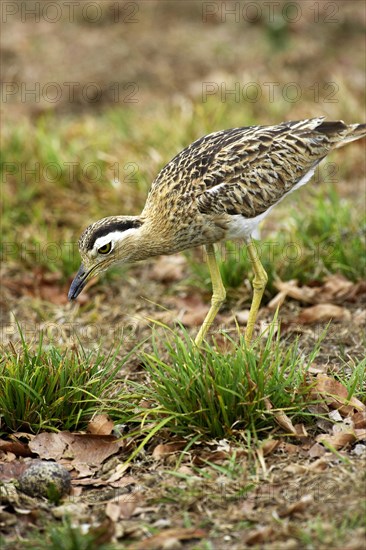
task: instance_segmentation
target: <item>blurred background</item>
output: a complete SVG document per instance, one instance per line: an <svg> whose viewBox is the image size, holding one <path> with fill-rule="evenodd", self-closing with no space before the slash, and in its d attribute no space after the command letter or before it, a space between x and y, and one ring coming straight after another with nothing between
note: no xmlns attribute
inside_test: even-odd
<svg viewBox="0 0 366 550"><path fill-rule="evenodd" d="M156 260L108 276L104 283L85 292L76 306L67 305L67 289L79 263L76 242L84 227L99 217L117 214L137 214L142 209L149 186L163 165L184 147L203 134L228 127L266 124L321 115L350 123L365 121L365 3L358 1L254 2L154 1L38 2L2 1L2 185L3 189L2 248L2 328L7 339L14 335L13 314L33 336L35 327L51 329L61 343L69 340L73 321L89 327L96 322L113 322L114 326L137 325L137 318L151 313L162 318L184 318L185 310L198 310L197 319L185 318L187 327L199 323L209 299L208 273L195 267L194 256ZM363 145L358 143L336 152L316 178L316 183L292 197L268 220L266 231L291 232L289 209L309 217L315 209L334 213L331 232L335 232L339 202L329 202L332 193L347 202L338 228L339 243L349 231L358 238L364 220L363 187L365 164ZM315 257L312 249L312 261L298 264L296 273L283 271L280 257L272 272L285 280L301 273L308 279L320 278L332 269ZM355 281L363 273L351 271L362 254L359 241L344 271ZM248 284L243 295L234 293L236 310L246 307L249 295ZM92 340L102 334L94 329Z"/></svg>

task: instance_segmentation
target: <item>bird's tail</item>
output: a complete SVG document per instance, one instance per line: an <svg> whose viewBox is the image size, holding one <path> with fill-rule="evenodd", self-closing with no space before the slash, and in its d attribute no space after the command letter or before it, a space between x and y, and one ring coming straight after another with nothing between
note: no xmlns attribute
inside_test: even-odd
<svg viewBox="0 0 366 550"><path fill-rule="evenodd" d="M335 145L335 149L341 147L351 142L362 138L366 136L366 124L352 124L346 126L346 131L339 142Z"/></svg>

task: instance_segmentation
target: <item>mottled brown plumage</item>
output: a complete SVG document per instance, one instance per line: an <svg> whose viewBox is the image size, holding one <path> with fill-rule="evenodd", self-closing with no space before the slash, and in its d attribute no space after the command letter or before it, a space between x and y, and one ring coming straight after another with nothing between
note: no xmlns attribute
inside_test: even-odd
<svg viewBox="0 0 366 550"><path fill-rule="evenodd" d="M276 204L290 192L307 182L320 162L333 149L366 135L366 124L346 125L343 121L329 122L320 117L307 120L287 122L273 126L253 126L219 131L203 137L190 145L171 160L161 171L153 183L144 208L140 216L114 216L97 221L86 229L79 240L79 247L83 262L80 272L71 286L69 294L70 299L76 298L91 275L104 270L114 263L136 261L160 254L169 254L200 245L210 247L210 269L217 277L212 245L221 240L243 238L249 244L252 233L260 222ZM253 266L261 288L266 275L258 260L253 259ZM220 301L223 294L222 283L213 281L213 288L220 286ZM198 339L200 344L203 337L200 330ZM211 323L212 311L207 321ZM103 251L110 245L109 252Z"/></svg>

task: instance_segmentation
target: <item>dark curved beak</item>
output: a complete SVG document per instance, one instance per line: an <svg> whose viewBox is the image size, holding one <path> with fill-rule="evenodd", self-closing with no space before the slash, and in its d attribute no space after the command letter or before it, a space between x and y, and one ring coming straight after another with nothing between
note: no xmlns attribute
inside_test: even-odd
<svg viewBox="0 0 366 550"><path fill-rule="evenodd" d="M70 287L68 295L68 300L75 300L84 288L89 277L90 272L87 272L83 264L81 264L79 269Z"/></svg>

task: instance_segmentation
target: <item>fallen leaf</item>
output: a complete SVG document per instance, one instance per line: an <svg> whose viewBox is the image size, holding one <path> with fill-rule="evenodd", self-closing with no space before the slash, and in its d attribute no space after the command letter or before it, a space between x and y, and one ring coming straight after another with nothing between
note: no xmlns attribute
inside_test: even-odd
<svg viewBox="0 0 366 550"><path fill-rule="evenodd" d="M343 299L350 295L351 291L355 288L355 284L339 274L335 274L330 276L326 278L321 290L324 298L324 301L328 301L336 299Z"/></svg>
<svg viewBox="0 0 366 550"><path fill-rule="evenodd" d="M203 529L187 528L170 528L172 529L167 529L157 534L129 546L130 550L159 550L164 547L164 543L170 539L179 541L184 540L201 539L206 537L207 533Z"/></svg>
<svg viewBox="0 0 366 550"><path fill-rule="evenodd" d="M101 524L96 526L92 526L89 532L93 538L93 545L95 548L99 548L110 542L115 533L115 523L108 518L105 518Z"/></svg>
<svg viewBox="0 0 366 550"><path fill-rule="evenodd" d="M249 532L249 533L245 539L246 544L250 545L259 544L269 541L270 537L274 532L272 527L270 526L263 526Z"/></svg>
<svg viewBox="0 0 366 550"><path fill-rule="evenodd" d="M346 308L342 307L332 304L326 303L321 303L305 309L301 311L296 320L300 323L307 324L326 322L331 320L336 321L349 321L351 318L351 314Z"/></svg>
<svg viewBox="0 0 366 550"><path fill-rule="evenodd" d="M160 459L175 453L181 450L187 445L187 441L179 441L181 442L176 442L164 444L160 444L155 447L152 453L153 458L158 459Z"/></svg>
<svg viewBox="0 0 366 550"><path fill-rule="evenodd" d="M12 453L17 456L28 457L32 456L32 452L29 447L28 443L26 444L19 441L11 441L0 439L0 451Z"/></svg>
<svg viewBox="0 0 366 550"><path fill-rule="evenodd" d="M302 424L295 424L294 427L299 438L304 438L308 437L308 434L305 428L304 424L300 423Z"/></svg>
<svg viewBox="0 0 366 550"><path fill-rule="evenodd" d="M276 421L283 429L292 434L297 436L298 434L290 419L283 411L279 410L280 411L273 411L274 417ZM269 399L265 399L265 405L267 410L273 410L273 407Z"/></svg>
<svg viewBox="0 0 366 550"><path fill-rule="evenodd" d="M311 503L314 501L313 496L309 494L304 495L296 502L279 510L278 515L281 517L291 516L293 515L300 514L306 511Z"/></svg>
<svg viewBox="0 0 366 550"><path fill-rule="evenodd" d="M298 287L298 280L291 280L286 282L280 281L274 282L274 286L283 294L292 298L298 301L309 303L314 303L318 290L307 286Z"/></svg>
<svg viewBox="0 0 366 550"><path fill-rule="evenodd" d="M355 429L354 432L357 441L365 441L366 439L366 429Z"/></svg>
<svg viewBox="0 0 366 550"><path fill-rule="evenodd" d="M362 411L355 413L351 418L353 426L355 429L359 429L366 428L366 411Z"/></svg>
<svg viewBox="0 0 366 550"><path fill-rule="evenodd" d="M154 263L150 272L149 277L150 279L165 283L169 283L177 281L181 281L184 277L184 270L187 263L185 257L180 255L175 255L171 256L162 256L157 259Z"/></svg>
<svg viewBox="0 0 366 550"><path fill-rule="evenodd" d="M308 468L309 471L317 472L321 472L328 468L328 461L325 457L321 457L317 459L317 460L310 464L310 466Z"/></svg>
<svg viewBox="0 0 366 550"><path fill-rule="evenodd" d="M62 458L69 459L74 463L83 463L96 466L100 464L108 457L118 452L122 444L115 436L105 436L89 434L75 434L65 431L66 432L50 433L44 432L37 435L29 444L29 446L33 453L38 454L41 458L59 460Z"/></svg>
<svg viewBox="0 0 366 550"><path fill-rule="evenodd" d="M338 450L341 449L347 445L356 441L356 436L354 432L348 431L348 432L344 431L336 434L335 435L321 434L316 437L316 441L320 443L326 443Z"/></svg>
<svg viewBox="0 0 366 550"><path fill-rule="evenodd" d="M121 464L118 464L114 471L110 476L107 481L111 484L119 482L122 477L126 480L127 476L125 476L125 471L129 468L129 464L123 463L119 463ZM130 477L127 479L131 480L134 478ZM125 482L124 485L126 484Z"/></svg>
<svg viewBox="0 0 366 550"><path fill-rule="evenodd" d="M88 424L87 431L92 434L105 435L109 435L113 432L114 425L113 421L105 414L101 414L95 416Z"/></svg>
<svg viewBox="0 0 366 550"><path fill-rule="evenodd" d="M263 457L268 455L278 448L280 444L280 440L272 439L267 439L262 443L261 448L263 453Z"/></svg>
<svg viewBox="0 0 366 550"><path fill-rule="evenodd" d="M318 443L314 443L308 452L309 456L313 458L317 458L322 456L326 453L326 449L321 445Z"/></svg>
<svg viewBox="0 0 366 550"><path fill-rule="evenodd" d="M136 494L126 494L115 497L107 503L105 511L106 515L113 521L115 522L121 519L130 519L132 516L138 504L139 498Z"/></svg>
<svg viewBox="0 0 366 550"><path fill-rule="evenodd" d="M323 304L333 302L345 303L343 301L354 301L361 294L366 293L366 284L363 280L357 283L353 283L342 276L337 274L327 277L323 285L311 287L304 285L300 287L297 280L283 281L275 281L274 286L280 291L268 304L269 309L275 310L283 304L287 296L301 302L315 304Z"/></svg>
<svg viewBox="0 0 366 550"><path fill-rule="evenodd" d="M328 467L328 461L322 457L312 463L307 465L295 463L290 464L283 469L286 471L295 474L304 474L310 471L318 472L322 472L324 470Z"/></svg>
<svg viewBox="0 0 366 550"><path fill-rule="evenodd" d="M298 445L297 445L283 441L280 444L279 449L287 454L295 454L301 452L301 447Z"/></svg>
<svg viewBox="0 0 366 550"><path fill-rule="evenodd" d="M203 322L208 312L208 309L206 305L202 305L194 309L184 312L180 319L182 323L185 327L192 328L200 326Z"/></svg>
<svg viewBox="0 0 366 550"><path fill-rule="evenodd" d="M329 407L336 409L344 416L351 414L355 409L358 411L366 411L366 406L356 398L354 396L348 401L348 391L346 387L338 381L324 374L321 373L316 376L316 383L311 393L314 397L323 399Z"/></svg>
<svg viewBox="0 0 366 550"><path fill-rule="evenodd" d="M27 468L28 466L27 462L14 461L10 462L0 463L0 481L9 481L13 479L17 479Z"/></svg>

